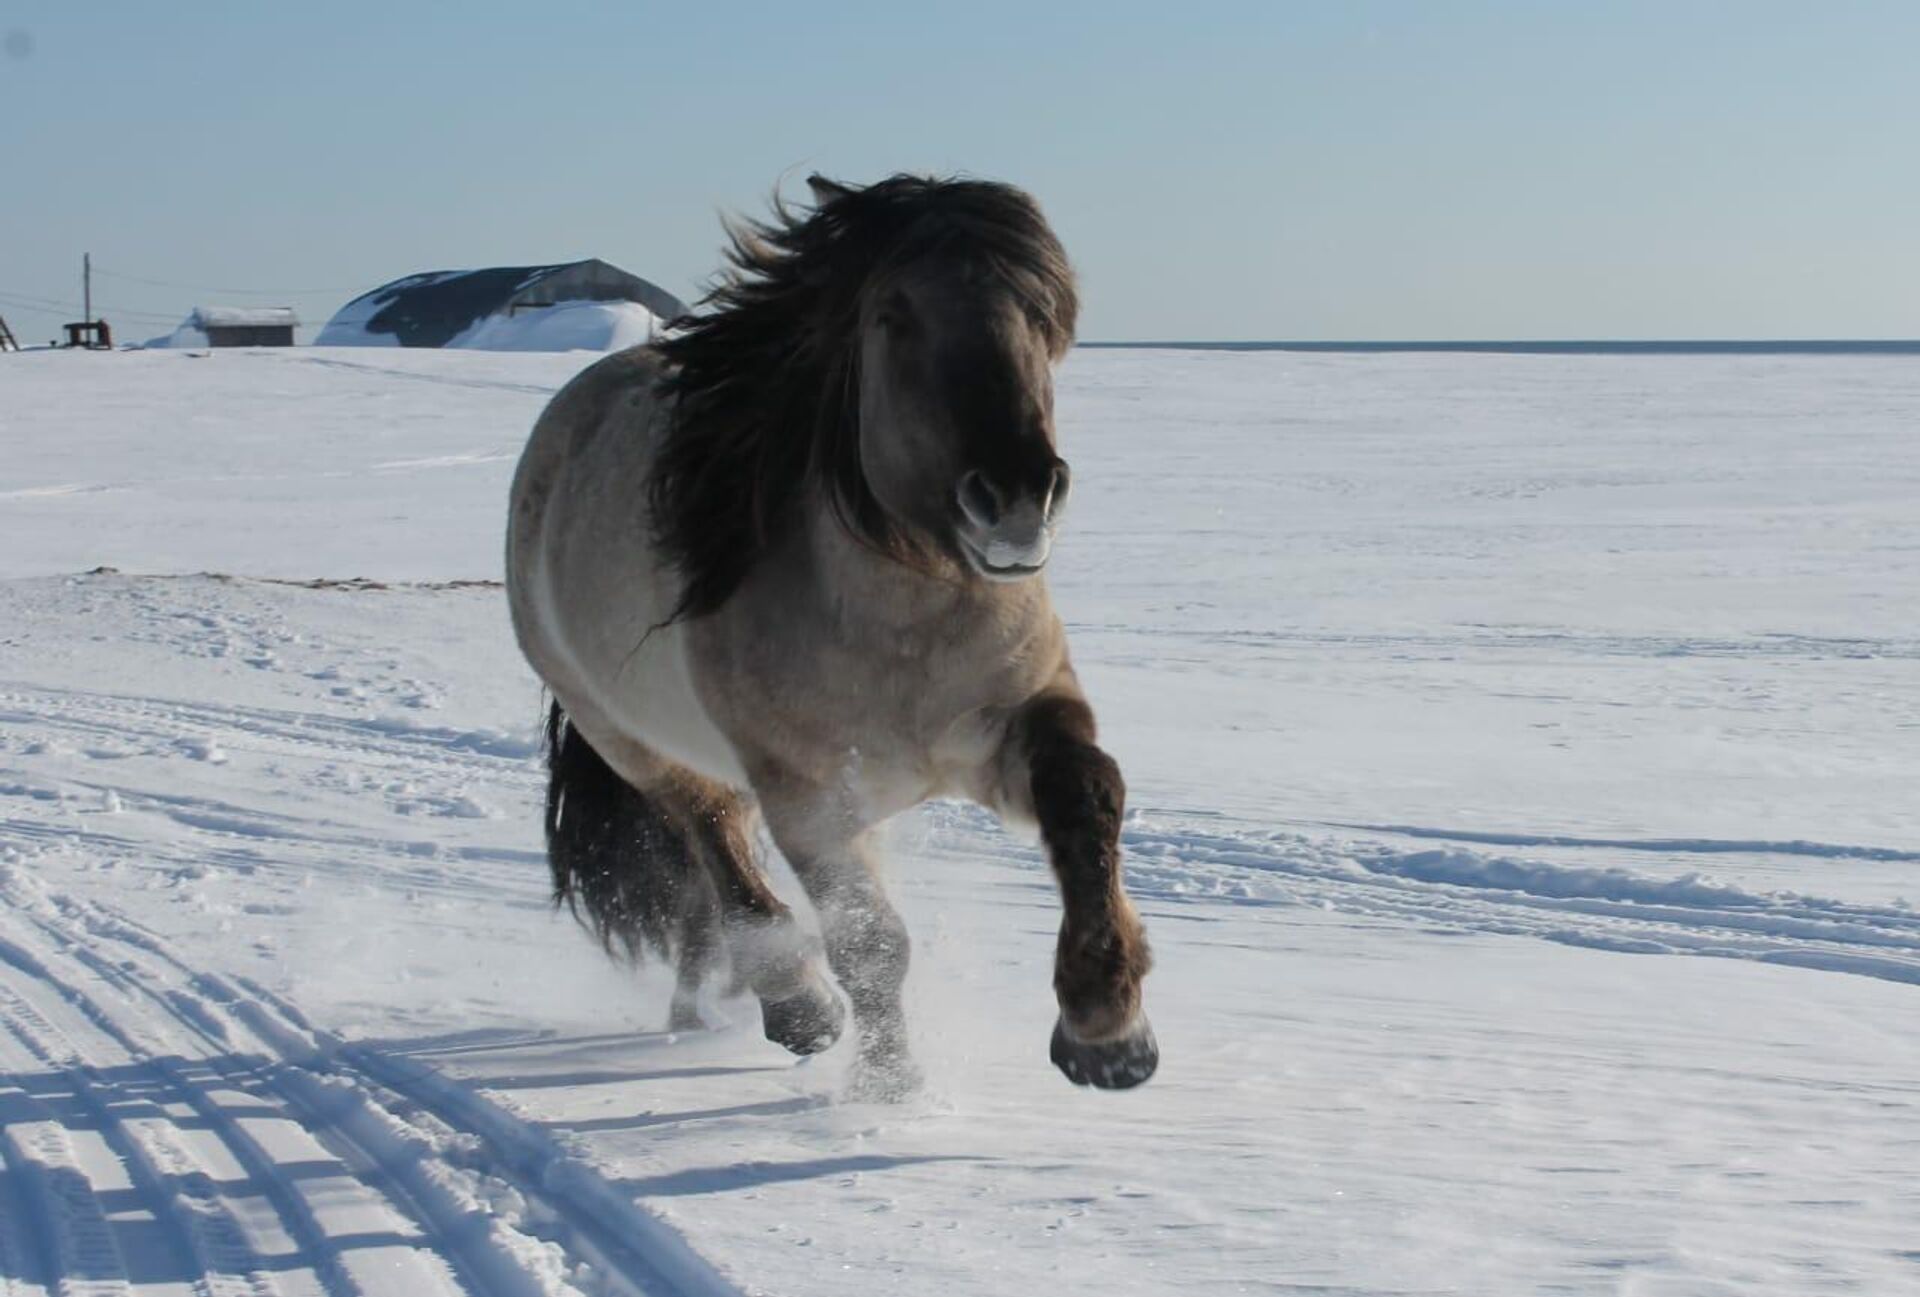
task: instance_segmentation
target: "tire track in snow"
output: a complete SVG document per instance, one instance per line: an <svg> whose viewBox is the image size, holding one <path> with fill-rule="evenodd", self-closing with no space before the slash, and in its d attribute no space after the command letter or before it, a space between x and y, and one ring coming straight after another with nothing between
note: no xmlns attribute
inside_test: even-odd
<svg viewBox="0 0 1920 1297"><path fill-rule="evenodd" d="M201 1101L169 1058L159 1058L84 988L64 978L9 940L0 951L13 970L27 972L74 1011L91 1032L120 1050L122 1057L110 1061L82 1048L73 1033L55 1024L14 987L0 985L0 1017L44 1076L66 1082L78 1115L100 1132L124 1168L140 1200L173 1248L198 1297L353 1297L363 1291L344 1277L328 1248L311 1251L244 1214L220 1184L235 1182L229 1168L253 1175L270 1188L276 1179L274 1166L263 1161L250 1166L238 1145L244 1138L219 1109ZM169 1105L190 1108L206 1122L213 1140L226 1142L211 1159L207 1140L198 1138L168 1111ZM291 1257L312 1265L313 1283L302 1283L296 1272L285 1287L268 1272ZM73 1121L52 1110L28 1085L15 1086L48 1122L70 1127ZM287 1245L265 1250L259 1245L262 1233L279 1234ZM63 1262L58 1271L67 1276L73 1268Z"/></svg>
<svg viewBox="0 0 1920 1297"><path fill-rule="evenodd" d="M570 1158L544 1131L504 1110L480 1094L415 1060L395 1056L369 1045L351 1043L313 1027L297 1009L269 991L241 978L233 986L208 976L202 988L223 993L231 1007L285 1055L322 1057L434 1115L451 1129L482 1140L494 1165L503 1167L522 1185L538 1186L534 1193L560 1210L571 1247L580 1249L602 1267L640 1281L635 1291L676 1293L686 1297L738 1297L739 1289L719 1275L670 1228L635 1205L590 1168Z"/></svg>
<svg viewBox="0 0 1920 1297"><path fill-rule="evenodd" d="M37 1238L41 1270L47 1281L47 1290L63 1297L128 1297L131 1293L125 1266L103 1207L65 1129L50 1113L22 1105L0 1127L0 1146L24 1204L24 1214Z"/></svg>
<svg viewBox="0 0 1920 1297"><path fill-rule="evenodd" d="M1873 906L1789 891L1755 892L1696 874L1666 879L1617 868L1540 862L1457 847L1409 850L1375 841L1349 841L1253 827L1241 832L1190 827L1181 811L1135 813L1122 829L1128 887L1138 900L1176 904L1206 901L1245 905L1295 905L1398 923L1530 938L1615 953L1686 955L1746 960L1920 985L1920 910L1901 902ZM937 852L977 854L974 846L995 833L984 813L960 806L940 806L929 817L928 847ZM999 843L991 851L1042 872L1045 863L1032 848Z"/></svg>
<svg viewBox="0 0 1920 1297"><path fill-rule="evenodd" d="M243 979L236 985L212 974L194 974L194 990L243 1023L267 1049L301 1070L326 1070L345 1083L354 1116L371 1124L379 1143L417 1149L423 1134L377 1098L385 1090L433 1116L455 1137L475 1140L484 1151L477 1167L546 1211L558 1243L610 1281L609 1292L666 1297L738 1297L739 1291L692 1250L678 1234L627 1199L590 1168L568 1157L545 1133L427 1067L315 1030L293 1006ZM449 1212L461 1210L440 1185L427 1190ZM183 972L189 969L167 955Z"/></svg>
<svg viewBox="0 0 1920 1297"><path fill-rule="evenodd" d="M0 1075L0 1157L10 1170L22 1217L33 1233L35 1260L46 1290L67 1297L122 1297L129 1292L126 1267L106 1212L64 1126L53 1111L13 1079L28 1070L61 1058L55 1029L42 1013L5 981L0 981L0 1023L15 1046L0 1054L10 1065L8 1074ZM18 964L8 958L6 966L18 970Z"/></svg>
<svg viewBox="0 0 1920 1297"><path fill-rule="evenodd" d="M163 809L158 812L195 832L191 840L175 843L113 833L86 822L35 824L19 818L0 821L0 844L82 846L107 858L171 871L176 878L200 878L213 866L245 875L333 876L371 874L387 884L424 892L512 905L543 915L550 908L545 892L527 866L540 861L529 853L507 848L445 848L426 858L404 850L407 844L355 835L249 833L234 825L216 829L204 821L188 824ZM152 809L146 796L120 788L111 790L122 811ZM262 847L268 842L302 850L297 856L271 854Z"/></svg>
<svg viewBox="0 0 1920 1297"><path fill-rule="evenodd" d="M0 1293L8 1297L47 1297L48 1289L42 1281L48 1268L40 1256L40 1247L28 1231L32 1208L21 1180L26 1170L11 1160L8 1150L7 1122L0 1120Z"/></svg>
<svg viewBox="0 0 1920 1297"><path fill-rule="evenodd" d="M126 1259L91 1171L69 1132L69 1124L22 1080L32 1071L64 1078L78 1095L84 1087L81 1056L66 1033L8 979L0 981L0 1023L18 1048L9 1049L11 1072L0 1077L0 1153L13 1171L25 1213L32 1220L46 1284L62 1297L123 1297L132 1291ZM0 971L32 976L45 971L11 947L0 951ZM98 1126L89 1140L105 1148L106 1119L88 1102Z"/></svg>
<svg viewBox="0 0 1920 1297"><path fill-rule="evenodd" d="M1687 855L1750 854L1802 856L1821 859L1852 859L1897 863L1920 862L1920 851L1796 840L1779 841L1694 838L1627 839L1462 830L1407 825L1328 822L1326 827L1372 833L1494 846L1599 848L1615 850Z"/></svg>
<svg viewBox="0 0 1920 1297"><path fill-rule="evenodd" d="M531 853L507 848L438 847L426 858L407 850L409 844L343 830L337 833L287 827L213 809L224 805L207 799L160 797L115 786L69 779L63 784L92 791L104 805L110 793L117 810L154 813L194 833L191 842L171 844L115 833L84 822L33 823L20 818L0 822L0 840L21 844L78 844L150 865L167 864L189 877L200 877L211 864L244 873L355 874L369 871L391 884L449 895L513 903L516 891L523 907L544 913L548 900L526 866L543 862ZM287 849L278 856L263 849L268 843ZM457 862L463 869L451 872L447 866Z"/></svg>
<svg viewBox="0 0 1920 1297"><path fill-rule="evenodd" d="M652 1297L737 1297L737 1291L675 1233L626 1199L590 1168L571 1159L543 1133L427 1068L311 1030L297 1010L276 999L195 970L133 921L66 898L52 898L33 918L47 937L101 980L143 998L180 1029L228 1048L243 1038L267 1056L253 1080L353 1152L364 1167L398 1189L449 1250L459 1272L474 1291L533 1297L576 1291L567 1275L584 1275L598 1291ZM547 1217L551 1239L535 1238L496 1217L486 1182L491 1180ZM391 1093L432 1115L447 1131L444 1137L397 1113L381 1094ZM446 1150L464 1143L482 1151L471 1171L452 1165ZM110 958L75 937L120 942L125 958Z"/></svg>
<svg viewBox="0 0 1920 1297"><path fill-rule="evenodd" d="M525 867L541 859L527 850L474 844L445 847L429 841L376 836L361 826L149 786L166 777L145 768L137 777L117 768L104 781L71 771L54 781L0 768L0 793L48 809L9 817L0 826L0 840L27 848L39 843L85 843L146 861L175 862L192 877L212 863L247 871L344 872L370 870L427 890L490 899L526 880ZM532 797L536 782L529 743L500 733L418 725L404 721L358 720L305 712L256 714L276 718L271 726L252 727L228 708L107 695L68 695L0 685L0 723L18 724L39 746L53 740L81 747L134 745L146 756L179 757L190 730L193 743L270 764L288 758L316 761L319 771L345 766L375 783L406 788L405 804L391 808L402 823L427 824L434 815L473 815L468 789L484 787L489 803ZM89 796L108 809L140 812L170 820L193 835L184 841L138 830L115 831L114 820L65 814L76 801L84 810ZM529 905L540 904L537 888L523 887ZM240 740L243 733L266 739L264 744Z"/></svg>
<svg viewBox="0 0 1920 1297"><path fill-rule="evenodd" d="M336 1056L458 1129L478 1135L498 1163L511 1170L520 1182L539 1186L540 1195L563 1210L573 1245L600 1265L631 1277L646 1275L645 1291L678 1293L685 1297L738 1297L739 1290L721 1276L671 1228L636 1205L588 1167L569 1157L546 1133L426 1065L389 1055L369 1046L344 1046L336 1040L329 1043Z"/></svg>
<svg viewBox="0 0 1920 1297"><path fill-rule="evenodd" d="M155 699L126 695L44 690L15 682L0 687L0 722L46 726L108 738L137 737L175 748L188 729L215 734L239 734L326 753L329 758L380 756L400 761L467 767L477 758L521 764L539 751L536 741L486 729L461 729L411 723L398 719Z"/></svg>
<svg viewBox="0 0 1920 1297"><path fill-rule="evenodd" d="M232 1205L218 1188L214 1177L183 1144L167 1114L156 1108L151 1114L127 1118L121 1124L149 1192L164 1197L200 1277L194 1284L201 1297L282 1297L282 1289L264 1268L268 1260L254 1247Z"/></svg>
<svg viewBox="0 0 1920 1297"><path fill-rule="evenodd" d="M344 1157L310 1199L306 1211L294 1209L293 1219L305 1214L308 1238L335 1262L336 1292L359 1294L465 1291L502 1297L548 1297L568 1289L513 1281L485 1262L474 1266L459 1229L449 1238L446 1219L423 1211L407 1191L407 1174L354 1137L353 1125L326 1093L276 1075L271 1067L251 1074L245 1065L216 1056L202 1060L220 1082L256 1102L264 1099L289 1115L281 1142L291 1133L302 1163L336 1157L306 1132L333 1136ZM395 1221L372 1221L375 1227L410 1217L421 1226L421 1245L438 1242L439 1257L414 1246L380 1259L341 1258L312 1202L346 1192L367 1195L376 1188L391 1205ZM64 953L108 985L152 1001L191 1033L209 1036L216 1048L229 1042L233 1034L213 1011L183 991L156 992L93 950L70 944L72 935L42 917L36 921L53 941L70 945ZM282 1158L256 1143L252 1166L267 1182L289 1190ZM156 1058L152 1066L170 1076L181 1090L199 1090L178 1065ZM66 983L62 996L92 1004L88 1017L107 1017L87 994ZM226 1136L236 1138L235 1125L227 1123ZM467 1282L456 1281L447 1264ZM115 1032L124 1035L126 1029L115 1022ZM204 1117L208 1105L195 1104Z"/></svg>
<svg viewBox="0 0 1920 1297"><path fill-rule="evenodd" d="M418 1232L413 1242L397 1231L408 1215L324 1149L283 1104L263 1108L260 1087L248 1084L239 1065L212 1056L201 1060L227 1093L194 1078L177 1054L162 1055L150 1021L119 1019L74 978L55 973L46 961L10 939L0 949L10 967L28 972L126 1056L117 1065L130 1075L110 1098L102 1098L101 1068L63 1031L60 1046L41 1045L32 1052L41 1067L70 1081L86 1120L116 1134L117 1155L133 1180L139 1199L181 1254L179 1269L199 1274L194 1289L203 1297L266 1297L276 1289L264 1274L264 1257L234 1210L214 1189L219 1180L184 1147L178 1126L152 1098L128 1100L127 1091L160 1095L195 1111L235 1163L259 1181L295 1248L290 1257L316 1275L315 1291L338 1297L369 1297L389 1293L510 1293L518 1290L460 1285ZM131 990L121 973L42 914L27 914L30 921L101 982ZM15 1036L46 1033L49 1019L15 991L3 1017ZM333 1234L390 1239L343 1256ZM64 1179L70 1211L81 1211L73 1175ZM135 1135L124 1113L138 1107L146 1129ZM72 1125L40 1105L55 1131ZM75 1261L63 1251L58 1271L71 1275ZM243 1247L248 1262L236 1273L221 1269L239 1259ZM289 1180L288 1164L300 1165L304 1179ZM17 890L5 896L21 914ZM73 1252L79 1264L89 1264L86 1252ZM368 1201L358 1205L342 1201L355 1195ZM228 1110L236 1106L250 1113L243 1118ZM73 1161L83 1184L85 1168Z"/></svg>
<svg viewBox="0 0 1920 1297"><path fill-rule="evenodd" d="M1676 879L1655 878L1622 869L1559 865L1488 855L1460 848L1408 851L1376 843L1314 840L1292 833L1264 832L1232 835L1134 822L1125 833L1130 884L1142 895L1171 900L1207 897L1257 903L1263 898L1465 930L1528 936L1564 944L1625 953L1683 954L1751 960L1920 985L1920 912L1903 904L1865 905L1791 892L1754 892L1694 875Z"/></svg>

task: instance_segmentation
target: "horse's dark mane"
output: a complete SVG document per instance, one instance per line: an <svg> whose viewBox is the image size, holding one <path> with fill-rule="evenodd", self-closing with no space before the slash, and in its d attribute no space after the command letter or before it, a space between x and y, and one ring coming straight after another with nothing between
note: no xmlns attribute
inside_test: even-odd
<svg viewBox="0 0 1920 1297"><path fill-rule="evenodd" d="M1017 188L992 182L897 175L862 189L818 184L819 206L798 213L775 196L771 220L728 222L730 265L696 313L676 320L676 331L656 346L666 363L660 388L675 406L648 483L658 545L686 581L674 618L707 614L723 604L760 559L808 480L821 482L835 511L853 535L879 549L908 559L921 548L879 504L865 482L860 463L857 372L860 305L867 284L924 259L943 255L972 264L1013 292L1041 327L1056 359L1072 342L1078 301L1066 255L1033 200Z"/></svg>

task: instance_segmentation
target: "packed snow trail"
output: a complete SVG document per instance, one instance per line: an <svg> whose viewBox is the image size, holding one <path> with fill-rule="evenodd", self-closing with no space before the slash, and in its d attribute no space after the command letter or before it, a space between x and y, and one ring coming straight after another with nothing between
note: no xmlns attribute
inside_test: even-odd
<svg viewBox="0 0 1920 1297"><path fill-rule="evenodd" d="M123 916L37 887L17 866L0 866L0 1021L11 1038L6 1056L7 1160L41 1244L41 1273L57 1292L100 1282L217 1294L446 1292L533 1295L596 1292L714 1297L735 1292L673 1236L574 1163L557 1175L559 1155L539 1133L466 1090L437 1088L430 1074L312 1031L285 1004L188 965L160 939ZM115 1193L133 1196L134 1208L101 1206ZM98 1129L76 1149L70 1131Z"/></svg>

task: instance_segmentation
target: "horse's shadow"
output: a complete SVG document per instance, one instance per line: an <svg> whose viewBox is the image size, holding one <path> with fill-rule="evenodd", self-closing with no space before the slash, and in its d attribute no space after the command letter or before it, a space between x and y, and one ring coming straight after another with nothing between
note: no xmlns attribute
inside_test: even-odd
<svg viewBox="0 0 1920 1297"><path fill-rule="evenodd" d="M555 1137L647 1131L662 1134L707 1123L788 1118L834 1108L830 1093L784 1094L717 1104L713 1083L729 1077L742 1079L759 1092L796 1071L791 1062L723 1061L714 1056L744 1034L736 1030L690 1033L642 1032L567 1036L552 1031L483 1029L438 1037L366 1042L387 1056L406 1057L438 1068L456 1057L460 1065L449 1074L462 1085L489 1095L511 1097L522 1091L625 1086L615 1112L602 1116L519 1118L528 1125ZM633 1197L703 1194L923 1163L991 1161L989 1157L961 1154L859 1155L731 1162L642 1177L608 1179L613 1187Z"/></svg>
<svg viewBox="0 0 1920 1297"><path fill-rule="evenodd" d="M679 1171L655 1176L612 1180L615 1187L635 1197L650 1197L707 1194L865 1171L884 1170L907 1165L947 1162L978 1162L994 1160L987 1157L955 1154L891 1155L862 1154L774 1163L761 1161Z"/></svg>

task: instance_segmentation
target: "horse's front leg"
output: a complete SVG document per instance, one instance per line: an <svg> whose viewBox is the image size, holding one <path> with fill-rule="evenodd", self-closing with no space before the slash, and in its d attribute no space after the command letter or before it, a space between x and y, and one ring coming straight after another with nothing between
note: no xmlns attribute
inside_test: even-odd
<svg viewBox="0 0 1920 1297"><path fill-rule="evenodd" d="M1158 1065L1158 1048L1142 1006L1141 982L1152 962L1144 931L1123 884L1119 840L1126 788L1116 763L1096 745L1092 710L1076 691L1042 694L1013 718L1002 776L1005 800L1036 819L1063 897L1063 918L1058 941L1054 982L1061 1015L1051 1041L1051 1059L1073 1083L1111 1089L1130 1088L1150 1078Z"/></svg>
<svg viewBox="0 0 1920 1297"><path fill-rule="evenodd" d="M894 1100L918 1090L921 1079L908 1047L901 991L908 969L911 945L904 923L885 895L878 876L879 859L872 832L841 825L824 797L768 800L763 793L763 810L771 835L792 866L818 914L829 964L851 1003L859 1046L852 1086L859 1097Z"/></svg>

